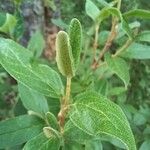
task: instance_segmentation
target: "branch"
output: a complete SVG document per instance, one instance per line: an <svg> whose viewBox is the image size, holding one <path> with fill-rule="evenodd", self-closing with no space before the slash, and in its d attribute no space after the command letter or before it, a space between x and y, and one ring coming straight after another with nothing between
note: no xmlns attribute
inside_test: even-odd
<svg viewBox="0 0 150 150"><path fill-rule="evenodd" d="M65 121L67 110L68 112L68 107L70 98L71 86L71 77L67 77L66 89L66 93L65 97L62 98L61 103L61 108L59 113L58 114L58 118L61 131L62 134L64 130L64 127Z"/></svg>
<svg viewBox="0 0 150 150"><path fill-rule="evenodd" d="M118 19L115 17L113 17L112 21L112 25L111 30L106 42L104 47L100 53L99 56L98 60L92 65L92 68L95 70L97 67L100 61L103 57L106 52L108 51L111 46L113 41L117 34L116 31L116 26L118 22Z"/></svg>
<svg viewBox="0 0 150 150"><path fill-rule="evenodd" d="M122 47L118 49L114 55L111 55L112 58L118 57L121 53L127 49L133 42L133 40L132 39L128 39ZM97 68L103 66L108 64L105 62L102 63L97 65Z"/></svg>
<svg viewBox="0 0 150 150"><path fill-rule="evenodd" d="M103 57L106 52L108 51L112 44L112 43L116 36L117 35L116 26L118 23L118 18L117 17L113 17L112 20L112 25L111 30L106 42L104 47L100 53L97 61L94 61L93 65L92 63L92 67L95 71L96 70L100 61ZM118 0L117 7L120 11L121 5L121 0Z"/></svg>
<svg viewBox="0 0 150 150"><path fill-rule="evenodd" d="M95 29L95 35L93 47L93 64L96 60L95 58L96 56L96 52L98 45L98 38L99 28L99 24L96 24Z"/></svg>

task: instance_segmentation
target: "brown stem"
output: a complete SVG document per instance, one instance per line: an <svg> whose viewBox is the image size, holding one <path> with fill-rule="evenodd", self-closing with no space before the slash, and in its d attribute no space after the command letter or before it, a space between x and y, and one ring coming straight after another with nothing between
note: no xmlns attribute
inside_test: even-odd
<svg viewBox="0 0 150 150"><path fill-rule="evenodd" d="M96 70L100 61L100 59L101 61L104 55L109 49L111 47L112 43L115 38L117 34L116 30L116 26L118 22L118 18L117 17L113 17L112 20L112 25L111 30L106 42L104 47L99 55L98 60L96 61L94 61L93 65L92 63L92 67L95 71ZM119 10L121 7L121 0L118 0L117 7Z"/></svg>
<svg viewBox="0 0 150 150"><path fill-rule="evenodd" d="M99 24L96 24L95 29L95 35L93 47L93 64L96 60L95 58L96 56L96 52L98 45L98 38L99 28Z"/></svg>
<svg viewBox="0 0 150 150"><path fill-rule="evenodd" d="M119 49L118 49L114 55L111 55L112 58L114 58L118 56L130 46L133 42L133 40L129 39L128 39L123 46ZM105 62L102 63L97 66L97 68L108 64Z"/></svg>
<svg viewBox="0 0 150 150"><path fill-rule="evenodd" d="M116 26L118 22L118 19L115 17L113 17L111 30L106 42L104 47L100 53L98 59L92 66L93 69L96 69L100 61L103 57L106 52L108 51L111 46L113 41L117 34L116 30Z"/></svg>
<svg viewBox="0 0 150 150"><path fill-rule="evenodd" d="M66 90L66 95L62 98L61 103L61 107L60 111L58 115L59 124L61 129L61 133L63 133L65 121L66 114L68 110L68 107L70 98L71 86L71 77L67 77Z"/></svg>

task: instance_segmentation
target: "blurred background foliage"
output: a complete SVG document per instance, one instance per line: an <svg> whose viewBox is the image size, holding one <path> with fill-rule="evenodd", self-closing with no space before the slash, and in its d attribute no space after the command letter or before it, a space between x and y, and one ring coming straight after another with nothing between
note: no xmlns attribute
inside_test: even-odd
<svg viewBox="0 0 150 150"><path fill-rule="evenodd" d="M138 149L143 150L150 150L150 60L131 60L128 62L130 66L130 84L126 91L116 76L112 76L108 70L99 69L96 71L94 77L90 66L91 62L90 58L94 39L94 25L90 17L86 14L85 7L86 0L42 0L0 0L0 26L4 20L8 19L8 23L6 26L6 31L2 32L0 28L0 36L11 38L34 51L35 55L35 60L43 62L51 66L57 71L55 60L55 39L57 32L61 29L67 30L68 24L73 17L77 18L82 22L84 36L83 37L83 49L80 67L77 76L73 79L72 88L72 95L75 95L83 91L94 88L98 92L112 99L116 103L120 105L127 116L135 136ZM21 102L18 93L16 81L0 66L0 120L2 120L15 116L26 113L26 111ZM121 12L123 12L137 8L141 8L146 10L150 10L150 4L148 0L122 0ZM107 19L101 26L101 31L105 30L107 32L99 32L99 40L101 44L105 43L107 37L111 22L111 19ZM59 107L59 102L49 98L49 102L51 110L54 114L57 114ZM140 30L150 30L150 24L149 20L141 20L135 19L131 21L140 21L141 25ZM118 150L122 148L116 148L114 145L107 142L103 142L103 150ZM92 0L100 9L102 7L98 1L99 0ZM5 15L3 13L8 13L13 16ZM20 146L13 148L16 149L20 149ZM111 49L115 49L116 44ZM111 3L111 0L107 1Z"/></svg>

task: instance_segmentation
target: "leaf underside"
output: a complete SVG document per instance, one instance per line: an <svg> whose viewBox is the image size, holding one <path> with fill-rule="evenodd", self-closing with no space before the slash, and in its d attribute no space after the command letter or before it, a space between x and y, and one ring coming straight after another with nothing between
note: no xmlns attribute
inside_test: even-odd
<svg viewBox="0 0 150 150"><path fill-rule="evenodd" d="M41 93L48 96L57 98L61 96L59 95L63 95L63 86L60 78L58 74L52 69L46 65L38 64L31 63L31 62L33 58L33 53L29 51L23 47L11 40L0 38L0 63L6 70L12 76L17 80L28 87L29 87L32 89L36 90Z"/></svg>

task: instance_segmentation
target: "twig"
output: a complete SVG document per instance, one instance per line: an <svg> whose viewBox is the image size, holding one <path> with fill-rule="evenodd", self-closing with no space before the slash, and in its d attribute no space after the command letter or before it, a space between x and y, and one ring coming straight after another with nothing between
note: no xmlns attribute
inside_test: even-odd
<svg viewBox="0 0 150 150"><path fill-rule="evenodd" d="M132 44L133 40L132 39L128 39L124 45L119 49L118 49L114 55L111 56L113 57L117 57L119 55L127 48Z"/></svg>
<svg viewBox="0 0 150 150"><path fill-rule="evenodd" d="M65 101L65 105L68 105L70 97L71 87L71 77L67 77L66 91Z"/></svg>
<svg viewBox="0 0 150 150"><path fill-rule="evenodd" d="M96 60L95 56L96 58L96 52L98 45L98 38L99 28L99 24L96 24L95 27L95 35L93 47L93 64Z"/></svg>
<svg viewBox="0 0 150 150"><path fill-rule="evenodd" d="M111 46L113 41L115 38L117 34L116 30L116 26L118 23L118 18L117 17L113 17L112 20L112 25L111 30L106 42L104 47L100 53L97 61L95 61L92 65L92 67L95 71L96 69L97 68L100 61L103 57L106 52L108 51ZM121 7L121 0L118 0L117 8L120 9Z"/></svg>
<svg viewBox="0 0 150 150"><path fill-rule="evenodd" d="M61 107L60 111L58 115L59 125L60 125L61 133L63 133L64 129L65 120L66 114L68 110L69 101L70 99L71 85L71 77L67 77L66 89L66 93L65 97L62 98L61 103Z"/></svg>
<svg viewBox="0 0 150 150"><path fill-rule="evenodd" d="M116 24L118 23L118 19L115 17L113 17L112 21L112 25L110 35L108 37L104 47L100 53L98 59L92 66L93 69L96 69L98 65L100 60L103 58L104 54L108 51L112 44L112 42L116 36L117 35L116 30Z"/></svg>
<svg viewBox="0 0 150 150"><path fill-rule="evenodd" d="M118 49L114 55L111 55L112 59L113 58L117 57L131 45L133 41L132 39L128 39L123 46L119 49ZM102 63L97 65L97 68L103 66L107 64L108 63L104 62Z"/></svg>

